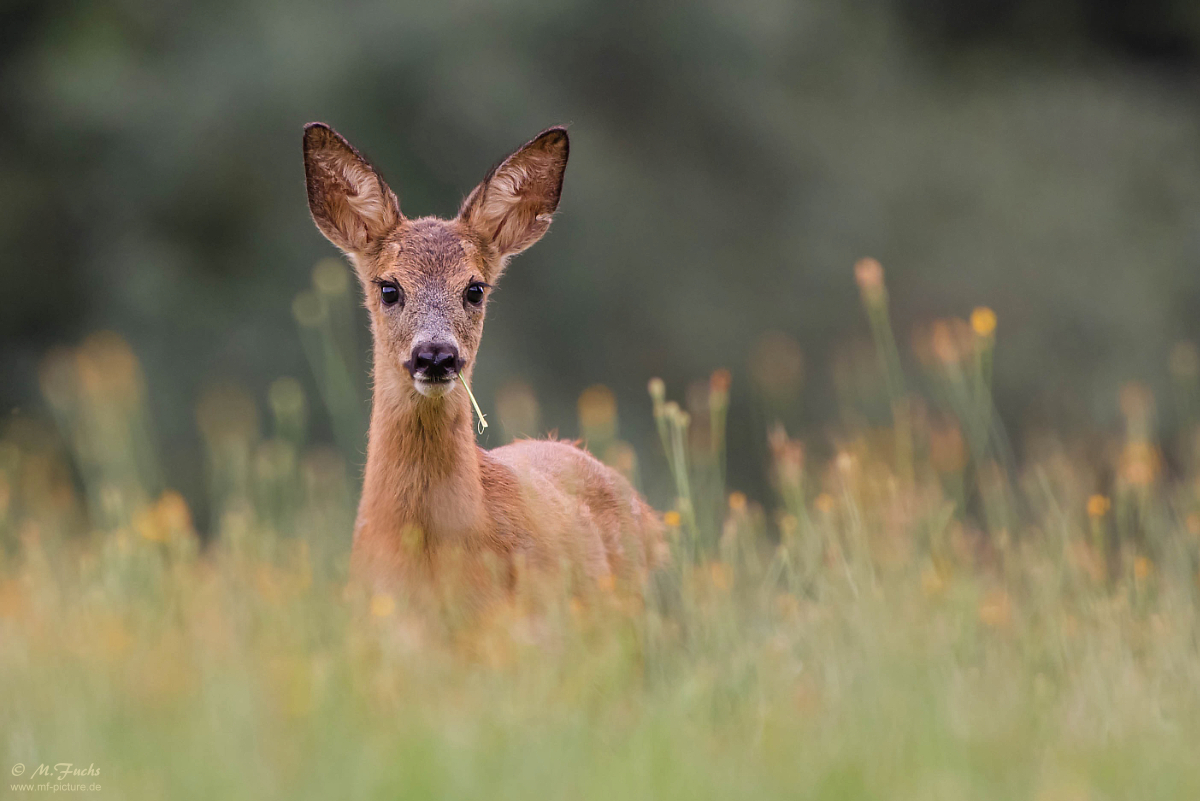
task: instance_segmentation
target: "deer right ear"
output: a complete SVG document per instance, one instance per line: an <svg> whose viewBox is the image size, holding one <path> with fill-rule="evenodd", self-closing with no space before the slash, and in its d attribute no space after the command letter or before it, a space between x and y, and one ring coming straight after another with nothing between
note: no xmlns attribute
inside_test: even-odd
<svg viewBox="0 0 1200 801"><path fill-rule="evenodd" d="M343 137L323 123L311 123L305 126L303 144L308 200L311 214L319 230L338 248L350 254L364 251L370 243L392 230L402 219L397 198L374 169Z"/></svg>

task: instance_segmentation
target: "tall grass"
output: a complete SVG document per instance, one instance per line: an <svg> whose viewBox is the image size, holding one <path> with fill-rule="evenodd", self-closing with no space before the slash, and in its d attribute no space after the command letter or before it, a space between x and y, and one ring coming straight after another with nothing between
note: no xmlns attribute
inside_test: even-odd
<svg viewBox="0 0 1200 801"><path fill-rule="evenodd" d="M534 613L514 602L464 626L418 617L389 596L360 597L344 588L355 488L344 457L359 448L362 408L354 374L348 288L323 271L295 307L325 402L338 420L336 450L307 441L310 400L285 377L261 400L233 387L214 387L198 404L210 475L211 520L194 521L185 499L162 484L138 360L118 337L103 334L47 359L42 381L55 428L22 419L0 439L0 750L7 794L34 797L54 784L93 787L108 798L157 799L448 797L475 798L1174 799L1200 797L1200 675L1197 581L1200 564L1200 474L1185 449L1186 474L1167 482L1153 433L1153 398L1135 386L1123 391L1126 430L1095 448L1040 435L1017 465L989 397L997 320L982 308L967 321L939 321L915 337L919 375L906 375L887 314L882 269L868 263L857 271L875 343L873 358L843 367L860 387L825 459L823 437L798 438L777 425L768 432L775 497L764 505L726 490L725 457L725 420L732 380L723 370L676 402L661 381L650 385L663 454L640 462L620 436L613 394L597 386L580 398L580 430L594 451L636 480L646 464L666 462L675 495L665 513L673 559L644 597L610 586L552 598ZM518 386L497 406L502 429L523 432L538 419L535 399ZM1195 401L1197 359L1184 350L1170 357L1181 399ZM57 778L62 762L100 774ZM776 386L763 388L766 409L781 401Z"/></svg>

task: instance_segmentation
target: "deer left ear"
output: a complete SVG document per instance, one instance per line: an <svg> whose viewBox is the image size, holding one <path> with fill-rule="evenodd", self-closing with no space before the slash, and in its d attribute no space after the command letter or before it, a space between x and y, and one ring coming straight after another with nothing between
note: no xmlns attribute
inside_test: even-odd
<svg viewBox="0 0 1200 801"><path fill-rule="evenodd" d="M547 230L559 201L569 150L569 142L566 128L554 127L541 133L502 162L466 197L459 214L459 218L493 244L502 261L534 244Z"/></svg>

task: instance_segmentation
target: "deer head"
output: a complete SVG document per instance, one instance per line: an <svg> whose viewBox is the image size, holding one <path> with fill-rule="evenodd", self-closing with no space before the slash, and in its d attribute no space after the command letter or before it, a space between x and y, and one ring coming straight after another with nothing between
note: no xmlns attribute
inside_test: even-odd
<svg viewBox="0 0 1200 801"><path fill-rule="evenodd" d="M459 373L469 377L481 338L488 296L509 258L533 244L547 231L559 201L568 154L568 135L562 126L544 131L496 166L466 198L456 218L449 220L428 217L409 219L402 214L398 199L379 174L341 135L320 122L305 127L303 146L310 212L319 230L350 258L363 289L374 338L376 392L400 393L415 401L441 398L454 390Z"/></svg>

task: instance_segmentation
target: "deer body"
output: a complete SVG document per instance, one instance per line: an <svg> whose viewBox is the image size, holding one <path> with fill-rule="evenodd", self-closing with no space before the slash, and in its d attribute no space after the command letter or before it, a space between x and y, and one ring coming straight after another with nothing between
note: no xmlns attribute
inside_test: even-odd
<svg viewBox="0 0 1200 801"><path fill-rule="evenodd" d="M511 256L532 244L545 232L558 202L567 156L567 134L561 127L547 130L506 159L468 196L455 220L403 218L396 198L375 170L341 137L325 125L311 124L305 130L304 151L310 210L319 229L349 257L362 284L371 320L374 349L374 388L364 485L355 527L352 560L352 577L371 585L418 590L450 580L461 581L475 598L485 599L511 590L520 574L547 575L565 569L592 582L616 575L637 578L656 563L661 547L661 526L655 514L623 477L573 444L525 439L488 452L476 444L470 402L458 379L470 381L483 324L487 293Z"/></svg>

